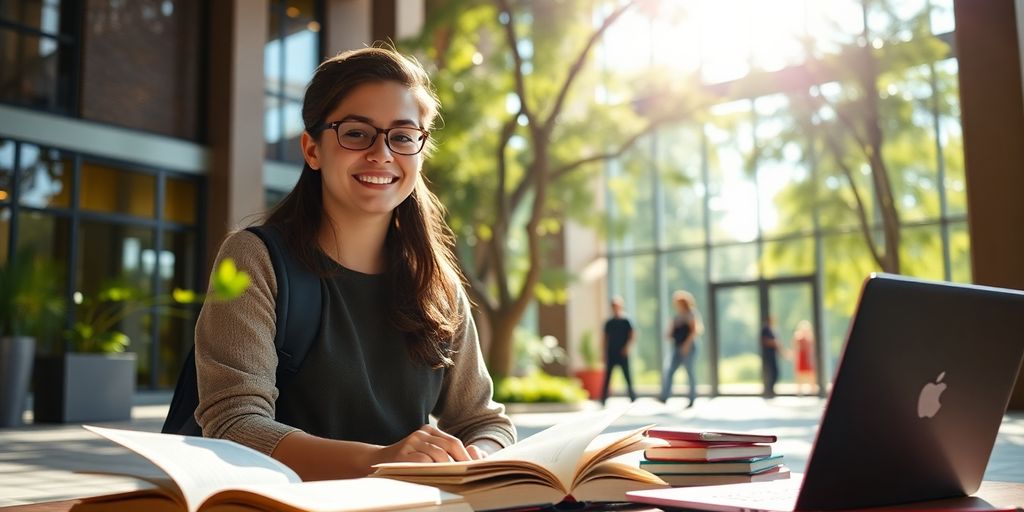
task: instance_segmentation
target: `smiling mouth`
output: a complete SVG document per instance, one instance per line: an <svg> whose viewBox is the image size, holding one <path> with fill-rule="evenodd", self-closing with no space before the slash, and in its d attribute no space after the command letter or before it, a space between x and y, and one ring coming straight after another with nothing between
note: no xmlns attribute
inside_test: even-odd
<svg viewBox="0 0 1024 512"><path fill-rule="evenodd" d="M398 181L399 177L389 176L381 176L359 175L354 176L356 180L362 183L372 184L379 185L385 185L394 183Z"/></svg>

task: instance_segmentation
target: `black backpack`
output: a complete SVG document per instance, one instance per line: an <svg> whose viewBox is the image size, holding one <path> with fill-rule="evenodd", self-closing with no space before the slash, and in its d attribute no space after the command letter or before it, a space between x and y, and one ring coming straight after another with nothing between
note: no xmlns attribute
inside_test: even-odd
<svg viewBox="0 0 1024 512"><path fill-rule="evenodd" d="M259 236L266 246L272 263L277 282L276 313L276 333L274 341L278 357L276 376L278 390L283 389L297 373L307 352L317 336L321 310L321 291L319 278L300 264L289 252L279 231L269 226L251 226L246 229ZM195 412L198 406L198 394L194 346L188 353L178 379L168 413L162 428L162 433L201 436L202 432L195 419Z"/></svg>

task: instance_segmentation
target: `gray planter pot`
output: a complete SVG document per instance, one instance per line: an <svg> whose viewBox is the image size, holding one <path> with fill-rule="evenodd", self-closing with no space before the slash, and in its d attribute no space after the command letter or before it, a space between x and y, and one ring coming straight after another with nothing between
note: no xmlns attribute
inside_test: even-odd
<svg viewBox="0 0 1024 512"><path fill-rule="evenodd" d="M0 337L0 427L14 427L22 425L29 385L31 378L35 347L35 338L22 337Z"/></svg>
<svg viewBox="0 0 1024 512"><path fill-rule="evenodd" d="M135 389L136 358L134 353L110 354L70 353L65 355L38 359L35 371L33 409L35 422L79 423L84 422L127 421L131 419L132 401Z"/></svg>

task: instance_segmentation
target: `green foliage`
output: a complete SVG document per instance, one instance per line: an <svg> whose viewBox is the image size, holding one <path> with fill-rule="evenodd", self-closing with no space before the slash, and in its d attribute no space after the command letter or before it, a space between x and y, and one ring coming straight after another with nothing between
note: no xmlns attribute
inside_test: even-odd
<svg viewBox="0 0 1024 512"><path fill-rule="evenodd" d="M233 260L226 257L214 271L211 285L212 293L207 296L189 290L175 289L169 295L145 297L137 288L120 284L112 284L104 287L93 297L76 296L76 318L71 328L64 332L73 352L115 353L124 352L132 340L117 328L126 318L139 313L156 309L164 314L178 315L186 313L181 307L190 304L200 304L206 300L221 301L231 300L240 296L248 287L251 278L246 272L238 270Z"/></svg>
<svg viewBox="0 0 1024 512"><path fill-rule="evenodd" d="M0 268L0 336L33 336L41 341L56 332L55 326L59 325L65 310L65 306L60 288L61 281L57 267L53 262L37 257L27 251L20 251L13 259Z"/></svg>
<svg viewBox="0 0 1024 512"><path fill-rule="evenodd" d="M515 364L515 374L520 376L533 374L540 371L542 365L557 363L564 363L566 359L566 353L554 336L547 336L539 337L523 328L517 328L514 334Z"/></svg>
<svg viewBox="0 0 1024 512"><path fill-rule="evenodd" d="M537 371L523 377L503 377L495 380L494 401L501 403L515 402L536 403L576 403L587 399L587 393L582 388L578 380L564 377L553 376Z"/></svg>
<svg viewBox="0 0 1024 512"><path fill-rule="evenodd" d="M583 363L586 369L593 369L601 367L601 356L597 348L595 339L591 330L586 330L581 336L579 342L579 352Z"/></svg>
<svg viewBox="0 0 1024 512"><path fill-rule="evenodd" d="M634 2L568 0L515 2L468 0L447 0L433 5L421 36L400 43L400 50L418 55L431 76L442 104L444 125L434 130L439 147L425 163L425 173L448 210L448 223L456 234L458 259L473 288L474 297L489 319L502 326L516 325L533 299L545 304L565 302L565 287L572 277L549 263L559 250L543 238L560 233L567 219L604 231L604 216L593 214L598 191L594 185L610 159L618 159L640 173L646 153L626 151L643 140L653 127L686 117L696 96L681 85L693 82L674 80L649 71L638 77L608 72L594 63L597 50L588 43L605 20L614 20L618 8L635 11ZM488 359L496 373L506 374L515 347L510 339L495 339ZM506 338L511 328L491 329Z"/></svg>

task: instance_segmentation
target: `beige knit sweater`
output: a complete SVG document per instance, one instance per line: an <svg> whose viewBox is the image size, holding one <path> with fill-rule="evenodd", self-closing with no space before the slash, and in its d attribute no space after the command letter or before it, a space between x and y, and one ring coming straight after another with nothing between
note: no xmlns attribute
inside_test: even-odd
<svg viewBox="0 0 1024 512"><path fill-rule="evenodd" d="M275 420L277 354L274 347L276 282L272 264L266 247L256 235L247 231L239 231L229 235L221 246L217 259L217 266L224 258L232 258L240 270L249 273L253 281L242 297L226 302L208 301L203 307L197 323L195 341L199 397L196 419L206 437L230 439L267 454L271 453L283 437L296 429ZM505 447L515 442L515 429L504 412L504 407L491 399L492 383L484 365L476 330L468 310L468 300L463 300L466 321L455 344L454 366L445 372L445 395L440 398L445 404L443 417L438 418L438 426L457 436L466 444L486 437Z"/></svg>

